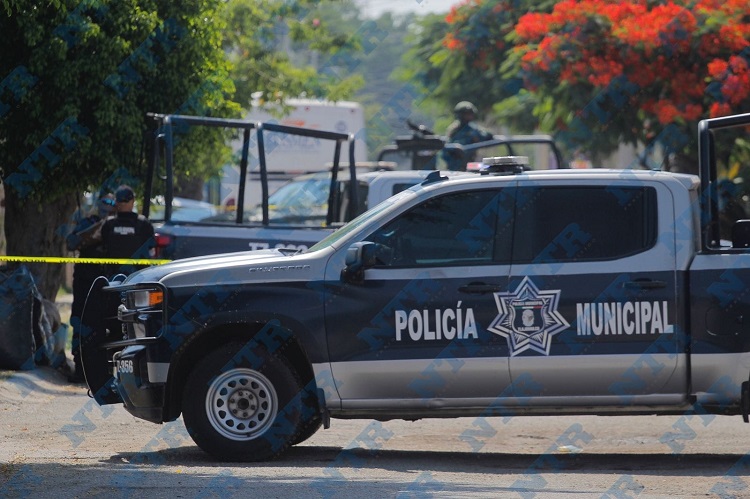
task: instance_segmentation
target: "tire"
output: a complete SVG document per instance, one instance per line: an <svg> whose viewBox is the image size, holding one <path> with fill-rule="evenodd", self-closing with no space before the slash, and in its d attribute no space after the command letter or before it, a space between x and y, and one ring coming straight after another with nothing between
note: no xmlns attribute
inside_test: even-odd
<svg viewBox="0 0 750 499"><path fill-rule="evenodd" d="M316 416L310 419L301 421L300 425L297 432L297 436L292 440L292 445L296 445L301 443L307 440L315 434L319 430L322 425L322 421L320 416Z"/></svg>
<svg viewBox="0 0 750 499"><path fill-rule="evenodd" d="M286 359L272 355L261 348L256 348L251 355L237 355L246 346L241 343L230 343L212 352L199 362L188 377L183 394L183 419L188 432L199 447L219 460L244 461L262 461L278 457L291 445L299 431L302 408L298 378Z"/></svg>

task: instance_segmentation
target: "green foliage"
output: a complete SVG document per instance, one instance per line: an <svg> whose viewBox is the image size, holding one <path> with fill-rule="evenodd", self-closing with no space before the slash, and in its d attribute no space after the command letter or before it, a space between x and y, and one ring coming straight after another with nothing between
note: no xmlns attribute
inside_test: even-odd
<svg viewBox="0 0 750 499"><path fill-rule="evenodd" d="M358 40L350 35L339 31L335 25L328 23L324 17L327 2L304 0L292 2L280 2L273 0L233 0L228 3L225 16L227 25L223 45L234 67L230 75L237 88L237 99L244 108L250 108L253 100L283 104L286 99L304 96L337 100L349 98L362 82L360 77L348 75L339 75L327 70L324 63L323 72L316 69L317 64L347 50L356 50L359 46ZM352 8L351 2L336 2L333 7L345 11Z"/></svg>
<svg viewBox="0 0 750 499"><path fill-rule="evenodd" d="M250 94L258 89L271 96L349 96L358 82L356 78L318 78L310 67L277 52L286 46L276 45L278 30L288 29L288 40L298 54L315 57L343 46L348 39L331 35L310 15L318 2L306 1L180 0L51 0L43 2L28 0L4 0L0 17L0 151L0 173L5 191L5 230L8 252L16 255L62 255L70 216L82 191L114 188L123 181L138 189L145 181L145 159L151 156L148 146L153 124L147 113L240 117L242 108L233 99L236 94L247 105ZM180 146L175 153L177 191L199 195L201 181L220 170L229 154L224 131L217 129L176 130ZM54 297L62 278L62 266L39 265L34 271L42 284L44 296Z"/></svg>
<svg viewBox="0 0 750 499"><path fill-rule="evenodd" d="M409 32L416 19L414 15L395 17L387 12L378 18L370 20L361 20L354 34L362 40L360 51L349 53L340 71L359 72L365 82L356 95L356 100L364 104L367 127L367 143L371 158L375 159L379 150L384 146L391 143L395 135L403 134L409 131L407 120L420 124L427 122L430 114L424 105L424 96L419 86L412 82L403 82L393 74L398 68L398 63L408 43Z"/></svg>
<svg viewBox="0 0 750 499"><path fill-rule="evenodd" d="M261 86L257 83L248 86L249 92L260 92L262 100L273 102L283 109L281 99L300 95L300 88L308 96L326 98L330 100L354 100L363 104L367 125L366 138L370 155L373 159L381 147L392 142L394 134L407 131L406 118L422 123L424 115L421 105L422 95L413 84L400 81L393 77L393 71L404 52L409 28L415 21L415 15L395 16L387 12L375 19L365 18L355 3L349 0L330 2L320 2L304 16L305 21L296 24L307 27L316 26L311 32L317 36L315 44L301 40L290 43L291 53L288 59L298 69L314 63L318 75L304 74L304 79L288 89L272 85ZM258 73L243 69L237 79ZM314 52L309 49L313 46L318 47ZM286 83L282 76L278 80Z"/></svg>
<svg viewBox="0 0 750 499"><path fill-rule="evenodd" d="M536 101L528 92L518 98L516 94L522 90L522 82L517 76L517 67L506 62L513 57L511 37L513 28L520 16L529 11L549 8L549 2L485 1L460 3L446 16L427 16L420 21L411 41L412 47L405 54L399 76L405 81L414 81L419 83L434 108L442 107L445 117L439 121L441 130L453 119L449 112L457 102L464 100L472 101L478 108L481 119L495 128L509 128L521 133L534 132L536 123L532 118L531 110ZM506 99L512 99L506 103L501 103Z"/></svg>
<svg viewBox="0 0 750 499"><path fill-rule="evenodd" d="M143 181L151 123L146 116L148 112L230 117L240 117L242 107L248 108L254 91L271 101L304 95L337 99L350 98L362 82L362 77L330 72L317 73L312 62L346 50L354 52L361 47L357 38L331 29L318 16L319 2L304 0L288 2L245 0L190 0L179 2L152 0L126 0L115 2L96 0L69 0L46 3L45 9L34 7L31 1L4 2L4 9L11 14L0 18L0 49L5 56L0 61L0 161L5 187L16 188L21 198L53 197L129 180L136 184ZM227 154L225 133L220 130L179 130L176 162L181 180L192 181L218 173Z"/></svg>
<svg viewBox="0 0 750 499"><path fill-rule="evenodd" d="M457 102L461 100L470 100L474 97L470 91L463 92L467 97L456 99L456 92L463 84L451 83L451 79L457 76L450 71L449 66L456 66L455 62L451 61L449 52L443 47L442 42L448 31L448 27L443 16L431 15L418 20L406 39L408 48L402 58L402 65L395 71L395 76L402 81L411 83L419 88L420 92L427 96L426 101L431 102L434 109L442 109L446 115L446 120L440 124L440 128L444 129L452 119L449 109ZM438 112L438 116L443 113Z"/></svg>
<svg viewBox="0 0 750 499"><path fill-rule="evenodd" d="M31 7L31 2L17 2L10 6L11 14L0 18L0 78L4 78L0 93L0 163L6 188L15 189L21 199L50 198L103 185L114 172L126 170L133 179L142 180L143 138L147 128L146 112L215 114L225 116L238 113L239 107L230 100L234 89L221 45L222 21L219 15L224 4L219 0L189 0L178 3L142 0L103 2L96 0L71 1L48 2L44 8ZM223 147L216 137L196 138L195 148ZM201 167L185 157L186 172Z"/></svg>

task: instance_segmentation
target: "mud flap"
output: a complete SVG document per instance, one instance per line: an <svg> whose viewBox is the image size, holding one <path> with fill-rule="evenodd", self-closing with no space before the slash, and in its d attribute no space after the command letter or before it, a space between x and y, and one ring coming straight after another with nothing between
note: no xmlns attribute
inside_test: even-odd
<svg viewBox="0 0 750 499"><path fill-rule="evenodd" d="M117 310L120 302L119 293L101 291L110 284L105 277L101 276L94 281L88 293L81 319L81 329L80 352L84 375L91 395L99 405L119 403L123 401L115 387L110 355L101 345L121 339L120 324L117 318Z"/></svg>

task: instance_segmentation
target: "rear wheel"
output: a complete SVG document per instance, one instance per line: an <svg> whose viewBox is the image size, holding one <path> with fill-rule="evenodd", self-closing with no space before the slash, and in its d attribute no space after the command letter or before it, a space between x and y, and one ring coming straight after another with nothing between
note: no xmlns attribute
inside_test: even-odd
<svg viewBox="0 0 750 499"><path fill-rule="evenodd" d="M230 343L212 352L199 362L188 377L183 395L183 416L186 428L198 446L215 457L223 460L256 461L271 459L283 453L294 441L300 426L301 408L300 386L295 372L284 358L275 356L262 349L247 355L242 353L245 346L241 343Z"/></svg>
<svg viewBox="0 0 750 499"><path fill-rule="evenodd" d="M302 421L298 430L297 436L293 439L292 445L296 445L301 443L305 441L311 437L319 430L322 425L322 421L320 416L316 416L306 419Z"/></svg>

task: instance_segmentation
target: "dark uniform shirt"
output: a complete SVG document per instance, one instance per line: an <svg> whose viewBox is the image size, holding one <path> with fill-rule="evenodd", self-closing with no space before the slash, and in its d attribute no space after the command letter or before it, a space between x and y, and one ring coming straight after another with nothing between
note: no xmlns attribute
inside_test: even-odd
<svg viewBox="0 0 750 499"><path fill-rule="evenodd" d="M491 140L494 135L472 122L463 123L457 119L447 128L447 138L449 143L455 143L465 145ZM473 161L475 157L475 153L465 153L462 158L452 154L444 154L444 158L448 165L448 170L465 170L467 162Z"/></svg>
<svg viewBox="0 0 750 499"><path fill-rule="evenodd" d="M456 119L448 128L447 131L448 142L461 144L463 145L475 143L493 139L493 135L473 122L463 123Z"/></svg>
<svg viewBox="0 0 750 499"><path fill-rule="evenodd" d="M149 220L143 216L133 212L119 212L116 216L108 218L102 228L102 241L107 258L145 259L152 258L152 251L155 247L154 229ZM123 265L111 265L109 269L109 277L117 273L128 274L139 268L143 268L145 266Z"/></svg>

